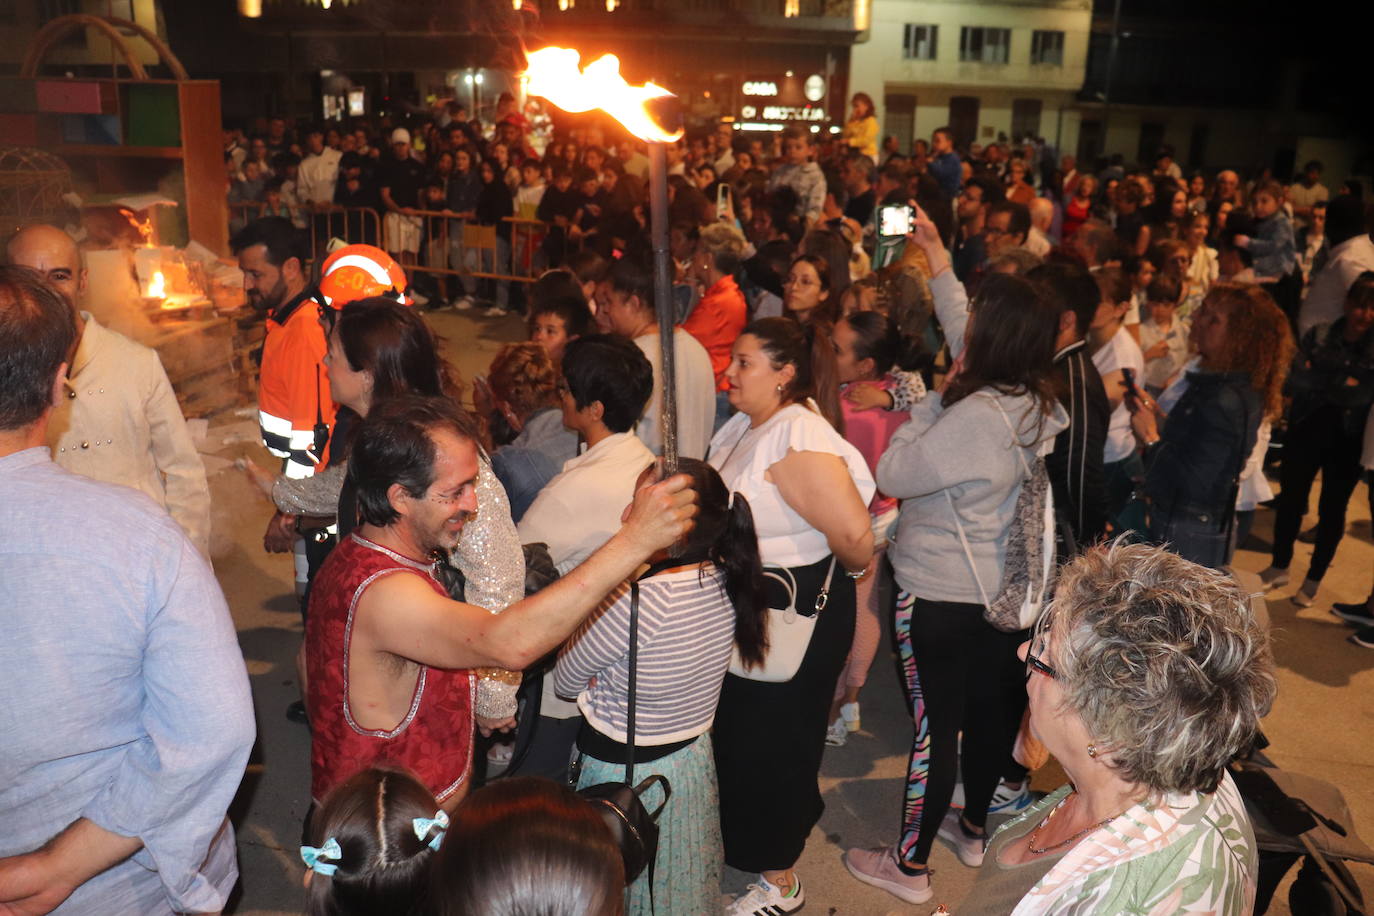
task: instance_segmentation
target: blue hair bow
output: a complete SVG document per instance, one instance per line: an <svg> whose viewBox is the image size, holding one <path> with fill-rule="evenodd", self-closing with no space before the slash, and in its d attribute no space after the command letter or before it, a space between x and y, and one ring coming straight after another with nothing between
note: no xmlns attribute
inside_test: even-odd
<svg viewBox="0 0 1374 916"><path fill-rule="evenodd" d="M417 817L413 819L413 827L417 838L423 841L435 827L440 829L427 845L433 850L437 850L441 843L445 832L449 825L449 818L446 812L441 809L436 812L434 818Z"/></svg>
<svg viewBox="0 0 1374 916"><path fill-rule="evenodd" d="M337 864L327 864L331 860L335 862L341 859L342 853L340 846L336 839L331 837L320 847L300 846L300 856L309 869L321 875L331 878L337 870Z"/></svg>

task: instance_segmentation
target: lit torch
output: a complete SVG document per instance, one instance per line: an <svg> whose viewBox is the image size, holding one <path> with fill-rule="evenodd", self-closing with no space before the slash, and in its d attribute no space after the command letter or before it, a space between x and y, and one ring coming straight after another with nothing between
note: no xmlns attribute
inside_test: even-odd
<svg viewBox="0 0 1374 916"><path fill-rule="evenodd" d="M649 148L651 239L654 256L655 299L660 335L662 394L660 413L665 473L675 473L677 466L676 380L673 338L675 325L671 291L672 276L669 244L666 145L681 139L680 111L675 106L676 96L651 82L640 86L629 85L621 75L617 57L608 54L581 68L579 51L552 46L527 54L527 93L540 96L569 113L581 113L600 108L618 121L628 132L647 142Z"/></svg>

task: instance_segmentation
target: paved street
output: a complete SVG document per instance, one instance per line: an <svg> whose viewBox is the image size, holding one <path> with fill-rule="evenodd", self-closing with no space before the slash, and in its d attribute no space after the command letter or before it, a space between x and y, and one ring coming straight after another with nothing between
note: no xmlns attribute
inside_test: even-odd
<svg viewBox="0 0 1374 916"><path fill-rule="evenodd" d="M231 912L240 916L299 913L302 869L297 853L301 819L308 804L308 731L284 719L283 710L297 695L293 660L301 635L289 557L263 553L260 538L271 508L231 462L246 455L268 464L267 454L255 443L256 423L251 417L226 415L214 421L204 446L214 499L214 563L234 616L254 690L260 737L234 809L243 881ZM1374 841L1374 771L1368 752L1374 715L1374 653L1345 643L1346 627L1329 613L1330 600L1357 601L1368 593L1374 568L1366 490L1361 484L1352 500L1349 531L1315 607L1300 610L1287 600L1287 588L1270 604L1281 687L1276 707L1265 724L1273 756L1281 766L1331 781L1343 789L1364 839ZM940 901L956 912L975 875L941 845L934 854L936 901L913 908L849 878L838 858L845 847L889 842L895 837L910 731L894 667L885 642L861 699L863 728L844 748L828 750L821 780L828 808L799 866L808 896L807 913L854 914L927 913ZM433 319L465 379L483 370L502 341L519 338L524 328L516 319L472 319L446 312ZM1263 550L1273 514L1260 511L1250 546ZM1242 550L1237 565L1255 572L1267 565L1267 553ZM1352 865L1367 899L1374 899L1374 867ZM1035 775L1034 788L1047 791L1058 785L1062 774L1053 768ZM1293 569L1296 588L1311 548L1300 543ZM1271 913L1289 913L1283 887ZM731 874L726 890L742 889L745 875Z"/></svg>

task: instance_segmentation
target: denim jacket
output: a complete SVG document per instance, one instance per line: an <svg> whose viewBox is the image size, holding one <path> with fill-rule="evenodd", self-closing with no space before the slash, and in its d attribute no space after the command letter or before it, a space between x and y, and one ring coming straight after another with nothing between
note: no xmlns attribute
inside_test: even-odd
<svg viewBox="0 0 1374 916"><path fill-rule="evenodd" d="M1204 515L1219 522L1233 509L1236 498L1233 483L1254 446L1264 409L1259 394L1250 386L1248 373L1220 373L1195 371L1188 374L1189 388L1170 413L1158 444L1147 453L1147 467L1144 488L1154 516L1189 515L1201 521Z"/></svg>
<svg viewBox="0 0 1374 916"><path fill-rule="evenodd" d="M1255 233L1250 242L1249 249L1254 258L1253 269L1258 277L1284 277L1293 272L1297 262L1296 246L1292 225L1285 213L1281 211L1255 224Z"/></svg>

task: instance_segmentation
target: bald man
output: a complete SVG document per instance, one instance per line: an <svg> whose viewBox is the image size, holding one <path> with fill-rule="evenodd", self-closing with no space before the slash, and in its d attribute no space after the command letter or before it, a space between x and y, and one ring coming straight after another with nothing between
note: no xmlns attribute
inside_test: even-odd
<svg viewBox="0 0 1374 916"><path fill-rule="evenodd" d="M1054 246L1049 234L1054 220L1054 204L1050 199L1043 197L1036 197L1029 206L1031 226L1024 247L1040 258L1045 259Z"/></svg>
<svg viewBox="0 0 1374 916"><path fill-rule="evenodd" d="M71 307L78 340L65 385L66 396L54 411L48 427L48 442L54 461L69 471L100 481L124 485L145 493L165 508L204 557L209 558L210 500L204 466L192 442L171 385L156 352L100 325L77 305L86 290L87 276L76 244L62 229L35 223L21 228L7 243L8 263L37 270Z"/></svg>

